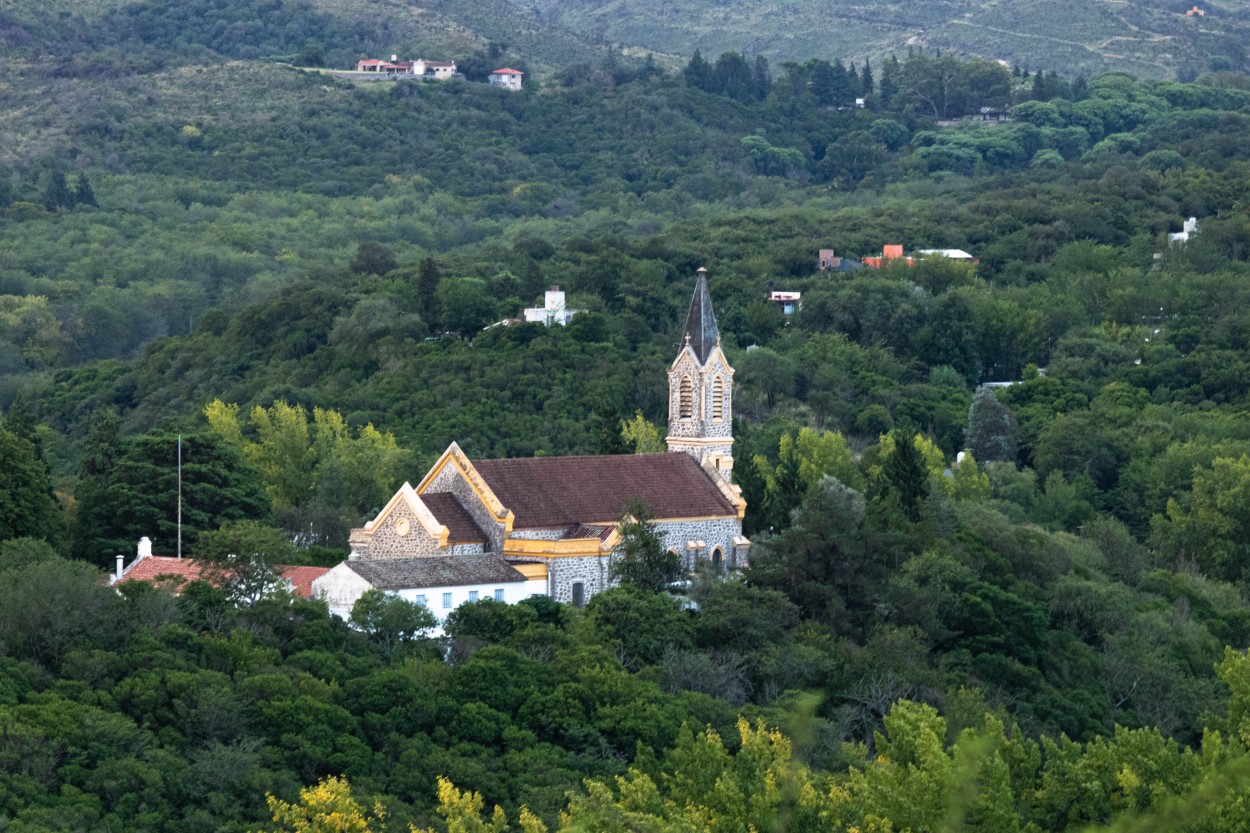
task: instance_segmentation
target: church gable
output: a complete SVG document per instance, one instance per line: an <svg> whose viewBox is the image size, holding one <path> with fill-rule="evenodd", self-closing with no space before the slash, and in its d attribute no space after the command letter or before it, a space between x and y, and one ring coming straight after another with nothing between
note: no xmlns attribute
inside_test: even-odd
<svg viewBox="0 0 1250 833"><path fill-rule="evenodd" d="M352 551L363 558L395 558L433 555L449 544L449 530L427 507L409 483L405 483L375 518L363 527L352 531L349 542Z"/></svg>

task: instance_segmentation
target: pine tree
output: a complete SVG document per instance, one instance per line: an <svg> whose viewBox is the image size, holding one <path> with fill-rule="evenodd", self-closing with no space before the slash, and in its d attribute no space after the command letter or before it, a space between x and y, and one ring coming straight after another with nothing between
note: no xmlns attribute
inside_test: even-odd
<svg viewBox="0 0 1250 833"><path fill-rule="evenodd" d="M76 205L83 205L95 207L98 205L93 189L86 173L82 173L78 176L73 198Z"/></svg>
<svg viewBox="0 0 1250 833"><path fill-rule="evenodd" d="M700 51L696 49L688 64L682 71L682 78L687 86L707 90L710 83L713 68L702 58Z"/></svg>
<svg viewBox="0 0 1250 833"><path fill-rule="evenodd" d="M47 468L36 452L34 445L5 428L0 427L0 497L0 541L23 537L42 538L57 546L62 538L62 523L59 508L53 494Z"/></svg>
<svg viewBox="0 0 1250 833"><path fill-rule="evenodd" d="M968 412L968 423L966 433L966 444L976 459L983 461L1015 461L1018 445L1015 420L1009 409L994 394L991 388L982 387L977 390Z"/></svg>
<svg viewBox="0 0 1250 833"><path fill-rule="evenodd" d="M427 257L419 264L417 279L418 307L430 328L431 332L435 332L439 329L440 313L437 291L442 275L436 261L431 257Z"/></svg>
<svg viewBox="0 0 1250 833"><path fill-rule="evenodd" d="M74 196L68 186L64 171L57 170L50 173L42 195L44 207L49 211L54 212L58 210L72 208L74 204Z"/></svg>
<svg viewBox="0 0 1250 833"><path fill-rule="evenodd" d="M896 495L903 511L911 521L917 521L920 516L921 503L928 494L928 472L909 432L895 428L891 435L894 442L894 450L882 461L881 474L883 481L880 485L883 491Z"/></svg>
<svg viewBox="0 0 1250 833"><path fill-rule="evenodd" d="M874 96L875 82L869 60L866 57L860 77L860 83L864 97L870 99Z"/></svg>

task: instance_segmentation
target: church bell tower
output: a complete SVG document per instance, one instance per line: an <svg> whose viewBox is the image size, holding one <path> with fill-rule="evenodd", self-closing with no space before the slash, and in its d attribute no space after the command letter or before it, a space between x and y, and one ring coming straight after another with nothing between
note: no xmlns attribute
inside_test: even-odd
<svg viewBox="0 0 1250 833"><path fill-rule="evenodd" d="M714 471L728 482L732 482L732 394L734 373L720 347L720 336L707 284L706 268L700 268L678 354L668 372L669 386L668 451L691 454L704 468Z"/></svg>

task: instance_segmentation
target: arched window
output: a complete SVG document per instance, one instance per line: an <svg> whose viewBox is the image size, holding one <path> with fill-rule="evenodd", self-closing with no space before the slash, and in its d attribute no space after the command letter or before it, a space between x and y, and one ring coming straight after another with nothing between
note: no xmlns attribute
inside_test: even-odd
<svg viewBox="0 0 1250 833"><path fill-rule="evenodd" d="M580 581L574 581L571 586L571 603L576 608L582 608L585 604L585 589L584 582Z"/></svg>
<svg viewBox="0 0 1250 833"><path fill-rule="evenodd" d="M687 376L683 376L679 384L679 418L684 419L691 419L693 416L693 385L691 379Z"/></svg>
<svg viewBox="0 0 1250 833"><path fill-rule="evenodd" d="M715 571L719 576L723 571L723 551L719 546L713 549L711 561Z"/></svg>
<svg viewBox="0 0 1250 833"><path fill-rule="evenodd" d="M724 379L719 375L713 376L712 387L712 419L717 422L722 422L724 419Z"/></svg>

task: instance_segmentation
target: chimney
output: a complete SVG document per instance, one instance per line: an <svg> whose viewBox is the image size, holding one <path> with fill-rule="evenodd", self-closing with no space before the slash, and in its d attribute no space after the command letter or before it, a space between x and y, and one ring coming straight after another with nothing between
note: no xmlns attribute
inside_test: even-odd
<svg viewBox="0 0 1250 833"><path fill-rule="evenodd" d="M122 579L124 572L124 555L118 554L116 557L116 569L114 582L119 581Z"/></svg>
<svg viewBox="0 0 1250 833"><path fill-rule="evenodd" d="M152 556L152 545L150 539L145 536L139 540L137 550L137 560L141 560Z"/></svg>
<svg viewBox="0 0 1250 833"><path fill-rule="evenodd" d="M391 63L395 63L399 60L397 54L392 54L391 57Z"/></svg>

